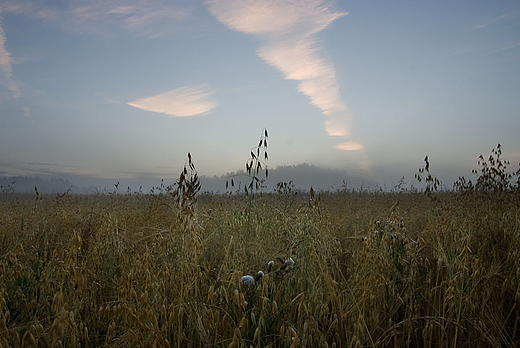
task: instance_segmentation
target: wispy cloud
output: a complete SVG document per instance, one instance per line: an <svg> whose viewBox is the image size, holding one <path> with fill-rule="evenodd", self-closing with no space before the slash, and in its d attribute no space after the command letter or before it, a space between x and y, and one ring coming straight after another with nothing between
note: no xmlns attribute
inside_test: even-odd
<svg viewBox="0 0 520 348"><path fill-rule="evenodd" d="M97 33L101 30L106 31L112 27L116 26L128 31L132 32L138 36L149 37L155 37L160 36L170 31L176 22L186 18L192 10L188 7L179 6L179 4L161 0L144 1L134 0L120 0L118 1L84 1L80 2L81 6L77 6L70 9L70 12L76 23L74 25L83 31L90 33Z"/></svg>
<svg viewBox="0 0 520 348"><path fill-rule="evenodd" d="M362 160L359 164L359 168L365 171L371 175L372 175L372 171L370 166L370 162L367 160L363 161Z"/></svg>
<svg viewBox="0 0 520 348"><path fill-rule="evenodd" d="M6 47L6 35L2 26L2 16L10 14L22 15L57 24L70 31L88 34L96 34L111 37L119 30L130 32L136 36L150 38L157 37L173 31L181 20L186 19L191 12L191 5L188 1L183 6L178 2L173 3L168 0L116 0L112 1L98 0L84 0L68 1L59 5L55 2L20 0L1 0L0 5L0 84L7 88L15 98L20 97L20 91L13 78L12 64L15 62Z"/></svg>
<svg viewBox="0 0 520 348"><path fill-rule="evenodd" d="M306 37L295 38L278 40L265 44L257 50L258 55L266 62L281 71L285 79L300 81L298 85L298 91L310 98L311 104L320 109L326 115L339 111L346 110L346 105L342 99L339 92L339 86L336 80L335 70L332 64L320 56L319 51L319 46L314 39L310 39Z"/></svg>
<svg viewBox="0 0 520 348"><path fill-rule="evenodd" d="M2 21L0 16L0 69L1 73L0 78L0 84L4 85L12 94L16 98L20 96L20 92L17 84L13 81L12 76L12 60L11 55L8 51L5 46L6 42L6 37L2 25Z"/></svg>
<svg viewBox="0 0 520 348"><path fill-rule="evenodd" d="M513 15L512 13L508 13L496 17L482 24L473 27L473 30L478 30L486 27L492 24L505 18L509 17Z"/></svg>
<svg viewBox="0 0 520 348"><path fill-rule="evenodd" d="M0 13L11 13L24 15L40 19L47 21L58 21L60 17L60 12L64 12L64 10L59 10L50 6L49 4L45 4L42 2L36 2L25 0L4 0L0 5Z"/></svg>
<svg viewBox="0 0 520 348"><path fill-rule="evenodd" d="M346 117L342 118L336 117L337 118L332 118L326 121L325 122L325 131L331 136L346 136L349 134L347 122Z"/></svg>
<svg viewBox="0 0 520 348"><path fill-rule="evenodd" d="M349 134L348 123L350 112L346 103L341 96L334 66L322 53L323 49L316 35L336 20L347 15L347 12L339 12L334 9L328 0L290 0L286 1L272 0L207 0L207 5L211 13L222 23L234 30L260 38L262 43L256 52L265 62L280 71L285 79L298 81L298 91L308 97L311 104L319 109L329 118L325 123L325 131L331 136L345 136Z"/></svg>
<svg viewBox="0 0 520 348"><path fill-rule="evenodd" d="M58 164L54 163L27 162L0 162L0 173L3 176L19 176L17 175L30 176L51 175L55 173L58 166Z"/></svg>
<svg viewBox="0 0 520 348"><path fill-rule="evenodd" d="M363 149L363 145L361 143L354 141L349 141L336 145L336 148L347 151L354 151Z"/></svg>
<svg viewBox="0 0 520 348"><path fill-rule="evenodd" d="M320 109L327 115L340 110L345 110L346 106L340 95L333 65L320 55L321 48L315 34L324 29L335 20L347 14L336 12L322 0L281 1L273 0L225 0L208 0L208 5L211 12L220 22L237 31L261 37L265 42L258 48L257 53L266 63L275 67L282 73L285 79L300 81L298 89L301 93L309 97L312 104Z"/></svg>
<svg viewBox="0 0 520 348"><path fill-rule="evenodd" d="M127 103L128 105L148 111L156 112L178 117L186 117L204 114L208 113L217 106L217 103L211 99L212 92L210 88L205 85L200 86L182 87L154 96L140 99Z"/></svg>
<svg viewBox="0 0 520 348"><path fill-rule="evenodd" d="M166 0L150 0L146 1L134 0L115 0L111 1L97 0L80 0L67 2L58 7L51 2L37 2L25 0L4 0L0 7L0 12L20 14L50 22L56 23L71 31L89 34L97 34L105 36L112 36L119 29L131 32L137 36L153 38L173 31L179 21L188 17L192 10L192 6L186 1L184 6L179 2L173 2Z"/></svg>
<svg viewBox="0 0 520 348"><path fill-rule="evenodd" d="M21 109L22 113L22 117L25 118L30 118L30 109L27 107L22 107Z"/></svg>
<svg viewBox="0 0 520 348"><path fill-rule="evenodd" d="M23 164L31 166L58 166L58 164L56 163L37 162L36 162L23 162Z"/></svg>

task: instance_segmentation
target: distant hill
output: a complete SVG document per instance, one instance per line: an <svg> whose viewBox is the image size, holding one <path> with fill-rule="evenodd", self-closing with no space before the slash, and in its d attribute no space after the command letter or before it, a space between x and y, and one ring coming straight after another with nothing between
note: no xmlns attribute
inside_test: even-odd
<svg viewBox="0 0 520 348"><path fill-rule="evenodd" d="M266 179L264 183L267 187L264 191L268 192L272 192L278 182L287 182L292 181L295 188L305 191L309 190L312 185L314 189L321 190L335 191L342 189L345 182L348 189L361 187L361 185L367 185L371 183L370 179L365 179L361 177L349 174L347 171L326 169L314 165L304 164L288 166L281 166L274 169L270 169L268 178L265 178L265 172L258 173L261 179ZM237 173L233 172L223 175L219 177L215 176L211 177L201 176L202 187L202 191L225 192L225 184L227 179L233 177L237 188L241 180L244 183L249 182L248 177L240 176L245 173L242 171Z"/></svg>

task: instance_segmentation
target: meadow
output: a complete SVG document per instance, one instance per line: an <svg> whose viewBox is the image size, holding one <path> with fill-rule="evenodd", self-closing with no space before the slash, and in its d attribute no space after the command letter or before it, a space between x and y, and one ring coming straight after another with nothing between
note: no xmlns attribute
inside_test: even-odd
<svg viewBox="0 0 520 348"><path fill-rule="evenodd" d="M520 196L518 185L493 174L506 172L483 170L475 184L460 180L453 191L439 192L427 165L418 174L428 186L424 192L406 191L296 192L287 183L271 193L213 195L197 193L200 187L194 174L186 170L175 185L150 193L79 195L23 195L4 191L0 197L0 347L407 347L515 347L520 346ZM256 278L254 285L244 280L245 274Z"/></svg>

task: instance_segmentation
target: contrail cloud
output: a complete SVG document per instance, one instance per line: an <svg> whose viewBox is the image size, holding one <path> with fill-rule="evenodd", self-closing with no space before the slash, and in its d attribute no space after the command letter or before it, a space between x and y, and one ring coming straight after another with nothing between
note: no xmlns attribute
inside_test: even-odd
<svg viewBox="0 0 520 348"><path fill-rule="evenodd" d="M328 118L324 126L326 132L331 136L345 136L349 134L348 124L350 112L346 103L341 97L335 69L332 63L322 56L320 42L317 38L317 34L329 26L333 22L349 13L335 11L329 2L324 0L291 0L287 1L271 0L208 0L207 5L211 13L222 23L233 30L261 38L263 42L256 52L261 59L281 72L285 79L298 81L298 91L309 98L311 104L322 111ZM363 148L360 144L355 149Z"/></svg>

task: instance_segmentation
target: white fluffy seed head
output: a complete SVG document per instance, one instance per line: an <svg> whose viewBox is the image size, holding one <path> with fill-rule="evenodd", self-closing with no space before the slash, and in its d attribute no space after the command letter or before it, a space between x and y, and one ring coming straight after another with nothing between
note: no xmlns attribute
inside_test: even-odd
<svg viewBox="0 0 520 348"><path fill-rule="evenodd" d="M240 282L246 287L247 287L251 286L255 284L255 281L253 277L249 275L242 276Z"/></svg>
<svg viewBox="0 0 520 348"><path fill-rule="evenodd" d="M293 259L290 257L285 261L284 265L285 263L286 268L291 269L294 267L294 263L295 263Z"/></svg>
<svg viewBox="0 0 520 348"><path fill-rule="evenodd" d="M264 276L264 272L260 270L260 272L259 270L256 276L255 279L256 282L260 281L263 277Z"/></svg>

